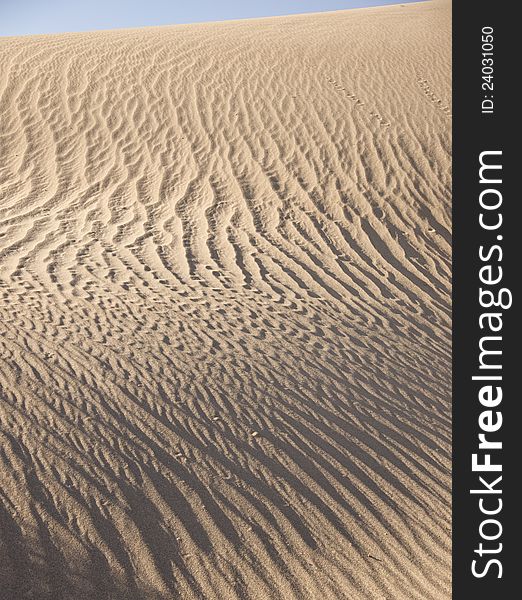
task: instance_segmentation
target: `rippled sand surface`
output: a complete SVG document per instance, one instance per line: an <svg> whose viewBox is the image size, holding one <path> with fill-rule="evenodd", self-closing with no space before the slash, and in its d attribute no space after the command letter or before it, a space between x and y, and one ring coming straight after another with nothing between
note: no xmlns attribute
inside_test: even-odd
<svg viewBox="0 0 522 600"><path fill-rule="evenodd" d="M2 600L267 599L431 600L450 598L450 244L451 128L450 4L444 1L369 9L223 23L0 39L0 575Z"/></svg>

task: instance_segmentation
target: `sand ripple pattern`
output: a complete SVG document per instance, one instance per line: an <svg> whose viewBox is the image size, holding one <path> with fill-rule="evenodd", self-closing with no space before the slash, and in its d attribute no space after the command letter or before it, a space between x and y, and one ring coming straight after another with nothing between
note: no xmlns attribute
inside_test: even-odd
<svg viewBox="0 0 522 600"><path fill-rule="evenodd" d="M445 107L450 100L449 4L431 3L230 23L0 39L0 577L3 599L82 599L449 599L450 559L450 117Z"/></svg>

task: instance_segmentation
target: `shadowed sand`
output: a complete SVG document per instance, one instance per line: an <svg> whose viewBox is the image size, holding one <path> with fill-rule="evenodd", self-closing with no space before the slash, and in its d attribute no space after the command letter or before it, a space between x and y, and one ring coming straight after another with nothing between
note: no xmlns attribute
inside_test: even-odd
<svg viewBox="0 0 522 600"><path fill-rule="evenodd" d="M426 600L450 598L450 196L451 172L450 3L439 1L341 12L209 24L0 39L0 575L2 599L351 599Z"/></svg>

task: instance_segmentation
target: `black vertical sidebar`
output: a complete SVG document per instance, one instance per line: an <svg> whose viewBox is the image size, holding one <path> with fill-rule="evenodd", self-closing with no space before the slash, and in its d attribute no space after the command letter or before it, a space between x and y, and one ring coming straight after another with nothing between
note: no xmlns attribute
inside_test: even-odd
<svg viewBox="0 0 522 600"><path fill-rule="evenodd" d="M518 533L522 515L516 516L515 511L522 510L522 501L515 490L519 481L522 433L517 419L521 402L516 377L521 331L517 296L513 288L521 270L517 263L522 257L522 224L519 218L521 191L513 185L522 172L514 163L521 151L514 149L514 141L520 134L519 107L515 107L522 36L514 11L517 3L477 0L470 2L454 0L453 5L453 461L453 599L458 600L503 600L520 595L518 578L522 576L522 568L517 567L519 550ZM502 472L473 472L472 455L477 452L483 463L485 450L479 450L480 414L488 408L480 403L478 393L486 381L471 379L488 373L502 376L493 385L502 387L502 402L493 409L492 421L481 422L496 426L502 418L502 428L486 435L486 439L502 441L502 449L490 450L491 462L502 466ZM486 362L501 362L501 368L494 370L480 369L479 357L481 336L488 335L479 325L480 315L487 312L500 314L501 330L493 334L503 339L486 341L490 349L501 350L502 354L488 356ZM496 188L486 199L503 198L500 208L484 215L493 224L501 212L502 225L496 230L485 230L480 225L480 194L487 187ZM480 307L479 288L483 286L498 294L501 288L509 288L513 294L513 304L510 309ZM484 156L484 160L503 168L483 172L492 179L502 178L502 183L481 184L479 180L480 154L489 151L502 152ZM502 281L496 285L482 286L479 277L480 268L491 263L495 277L502 270ZM484 257L495 243L502 248L492 252L490 261L480 259L479 248L483 247ZM488 493L481 476L494 490ZM482 576L476 577L471 570L474 559L476 572ZM503 479L493 487L492 482L500 475ZM469 490L486 489L482 495ZM515 427L521 431L515 437Z"/></svg>

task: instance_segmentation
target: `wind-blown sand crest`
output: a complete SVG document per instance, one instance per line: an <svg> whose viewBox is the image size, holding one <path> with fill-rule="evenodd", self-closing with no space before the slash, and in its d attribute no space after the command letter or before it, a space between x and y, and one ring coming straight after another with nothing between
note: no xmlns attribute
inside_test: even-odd
<svg viewBox="0 0 522 600"><path fill-rule="evenodd" d="M450 4L443 1L350 11L210 24L0 39L0 578L2 599L357 599L430 600L450 597L450 405L451 129Z"/></svg>

